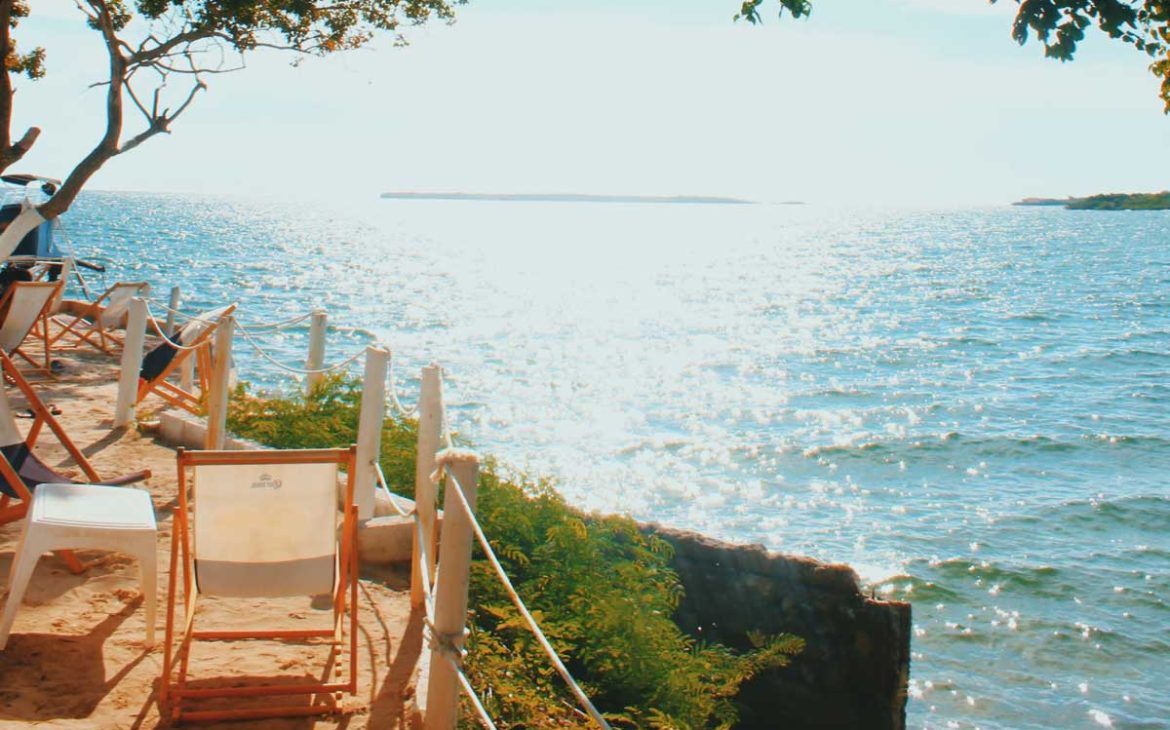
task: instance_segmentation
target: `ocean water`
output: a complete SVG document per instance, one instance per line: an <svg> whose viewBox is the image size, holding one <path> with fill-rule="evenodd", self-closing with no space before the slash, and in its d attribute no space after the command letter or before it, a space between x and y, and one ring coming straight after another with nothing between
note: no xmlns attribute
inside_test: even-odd
<svg viewBox="0 0 1170 730"><path fill-rule="evenodd" d="M1170 214L1074 212L1046 208L890 211L781 206L593 205L361 200L310 205L171 195L91 193L81 197L65 224L77 253L105 257L113 279L147 278L164 301L171 284L182 284L189 310L238 300L242 323L263 323L326 306L333 324L327 361L335 362L376 340L392 346L401 398L413 400L419 367L435 359L444 366L454 427L517 469L556 476L571 502L854 565L874 593L915 604L909 726L929 728L1170 728ZM289 386L291 377L237 339L240 376L262 387ZM260 340L274 360L299 366L307 346L306 326Z"/></svg>

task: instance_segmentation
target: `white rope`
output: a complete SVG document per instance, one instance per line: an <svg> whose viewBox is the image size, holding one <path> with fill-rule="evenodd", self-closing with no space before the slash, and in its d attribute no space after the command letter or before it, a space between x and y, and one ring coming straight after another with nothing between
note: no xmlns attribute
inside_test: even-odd
<svg viewBox="0 0 1170 730"><path fill-rule="evenodd" d="M386 482L382 468L378 462L374 460L373 465L375 469L378 484L388 497L391 505L400 517L413 517L415 510L407 511L401 507L395 494L391 492Z"/></svg>
<svg viewBox="0 0 1170 730"><path fill-rule="evenodd" d="M187 320L193 320L207 322L209 321L202 319L197 315L192 315L171 307L160 300L149 297L144 298L148 303L153 303L160 308L165 311L176 315L182 317Z"/></svg>
<svg viewBox="0 0 1170 730"><path fill-rule="evenodd" d="M158 321L151 311L148 302L146 306L148 320L158 336L165 342L177 350L182 351L190 351L199 349L207 344L202 342L194 346L184 346L173 340L164 332L164 327L160 325ZM208 320L199 320L212 324L216 323Z"/></svg>
<svg viewBox="0 0 1170 730"><path fill-rule="evenodd" d="M497 730L486 710L479 699L456 659L445 651L441 654L452 664L462 689L469 699L481 724L490 730Z"/></svg>
<svg viewBox="0 0 1170 730"><path fill-rule="evenodd" d="M243 325L236 325L241 329L252 331L274 331L289 328L312 317L315 312L310 312L283 320L275 322Z"/></svg>
<svg viewBox="0 0 1170 730"><path fill-rule="evenodd" d="M419 406L417 402L413 408L408 410L402 404L397 396L394 378L393 357L388 358L387 375L388 385L387 389L390 395L390 399L393 406L403 418L410 418L418 414Z"/></svg>
<svg viewBox="0 0 1170 730"><path fill-rule="evenodd" d="M244 337L260 356L276 367L291 373L304 375L329 373L343 368L353 363L365 353L364 349L358 351L348 358L332 365L318 369L309 369L293 367L280 362L264 351L247 330L240 330Z"/></svg>
<svg viewBox="0 0 1170 730"><path fill-rule="evenodd" d="M547 639L515 590L511 582L491 547L470 506L461 484L449 469L442 469L455 488L453 491L468 517L475 535L506 591L557 671L590 716L602 729L612 730L571 675Z"/></svg>

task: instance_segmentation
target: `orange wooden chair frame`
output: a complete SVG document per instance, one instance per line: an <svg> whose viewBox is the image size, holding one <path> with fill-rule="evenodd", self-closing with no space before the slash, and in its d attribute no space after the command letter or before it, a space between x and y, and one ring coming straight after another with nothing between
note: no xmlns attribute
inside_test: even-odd
<svg viewBox="0 0 1170 730"><path fill-rule="evenodd" d="M234 313L237 305L231 304L218 314L217 320L209 325L196 339L194 343L180 343L184 349L180 349L159 375L148 381L140 378L135 403L140 403L153 392L169 404L195 415L200 415L205 395L209 389L209 375L212 369L210 341L223 318ZM192 356L197 357L195 370L200 395L189 392L167 380L186 359Z"/></svg>
<svg viewBox="0 0 1170 730"><path fill-rule="evenodd" d="M141 481L151 476L150 470L143 470L109 480L103 480L23 376L11 358L0 351L0 366L5 376L13 382L25 397L35 416L24 442L31 451L44 426L48 427L91 483L115 486ZM0 493L0 525L24 518L31 504L32 494L17 471L4 455L0 453L0 477L19 497L15 500L7 494ZM73 572L81 573L84 567L71 551L58 552Z"/></svg>
<svg viewBox="0 0 1170 730"><path fill-rule="evenodd" d="M50 339L50 343L55 343L67 334L71 334L77 340L76 345L86 342L106 354L113 354L116 347L124 345L124 338L114 334L101 325L100 318L104 309L102 302L109 298L119 287L138 287L142 292L149 291L149 283L145 281L138 282L120 282L109 288L95 300L87 305L82 313L66 323L57 322L63 329ZM77 328L84 323L87 329Z"/></svg>
<svg viewBox="0 0 1170 730"><path fill-rule="evenodd" d="M164 707L169 703L172 721L185 720L206 722L326 714L337 710L335 705L317 703L195 711L184 709L183 702L188 699L243 698L346 693L352 696L357 694L357 596L358 586L357 537L357 508L353 501L356 457L356 446L338 449L219 451L190 451L180 448L177 455L179 504L176 508L171 550L162 682L160 686L160 700ZM338 551L337 576L332 603L334 618L333 629L245 631L195 631L194 626L198 591L193 574L194 557L189 543L192 536L188 495L187 467L199 465L267 464L274 463L339 464L347 470L346 500ZM294 684L256 684L245 686L192 688L187 686L188 661L192 642L201 639L214 641L331 639L332 649L326 667L327 672L342 650L345 619L347 612L349 621L348 641L349 669L347 682L309 682ZM185 620L177 652L175 648L175 608L180 559L185 601Z"/></svg>
<svg viewBox="0 0 1170 730"><path fill-rule="evenodd" d="M55 282L16 282L0 296L0 317L7 316L13 298L17 292L19 287L51 287L57 290L53 295L49 297L34 321L33 327L24 338L34 337L42 341L44 353L44 363L40 364L24 351L22 347L18 346L13 353L28 362L37 371L47 375L51 373L51 338L48 324L52 309L64 288L65 281L59 280Z"/></svg>

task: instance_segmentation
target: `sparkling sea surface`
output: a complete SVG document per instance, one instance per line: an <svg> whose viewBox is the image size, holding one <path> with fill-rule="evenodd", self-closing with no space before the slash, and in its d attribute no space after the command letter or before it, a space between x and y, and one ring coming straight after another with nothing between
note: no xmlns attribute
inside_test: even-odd
<svg viewBox="0 0 1170 730"><path fill-rule="evenodd" d="M401 399L414 401L419 367L435 359L444 366L454 428L515 468L553 476L572 503L853 565L873 592L915 605L908 725L927 728L1170 728L1170 212L1104 213L1031 208L880 211L806 206L623 205L360 200L310 204L177 195L89 193L67 214L66 231L80 257L99 255L112 264L105 281L147 278L164 303L171 284L182 285L188 311L237 300L242 324L279 320L323 305L332 317L327 361L335 362L376 340L393 347ZM292 386L292 380L237 338L240 377L262 387ZM307 347L307 323L261 340L275 359L301 366Z"/></svg>

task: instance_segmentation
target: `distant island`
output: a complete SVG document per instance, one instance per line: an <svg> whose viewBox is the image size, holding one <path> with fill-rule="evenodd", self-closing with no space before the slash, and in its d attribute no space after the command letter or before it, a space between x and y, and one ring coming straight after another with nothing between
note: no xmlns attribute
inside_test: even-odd
<svg viewBox="0 0 1170 730"><path fill-rule="evenodd" d="M705 196L647 196L625 195L573 194L525 194L507 193L503 194L451 192L385 192L380 195L382 199L415 200L525 202L612 203L665 204L744 205L755 205L755 201L727 197Z"/></svg>
<svg viewBox="0 0 1170 730"><path fill-rule="evenodd" d="M1157 193L1133 193L1129 194L1119 193L1101 194L1078 198L1071 197L1063 199L1041 198L1025 198L1012 204L1018 206L1061 206L1070 210L1170 210L1170 190Z"/></svg>

